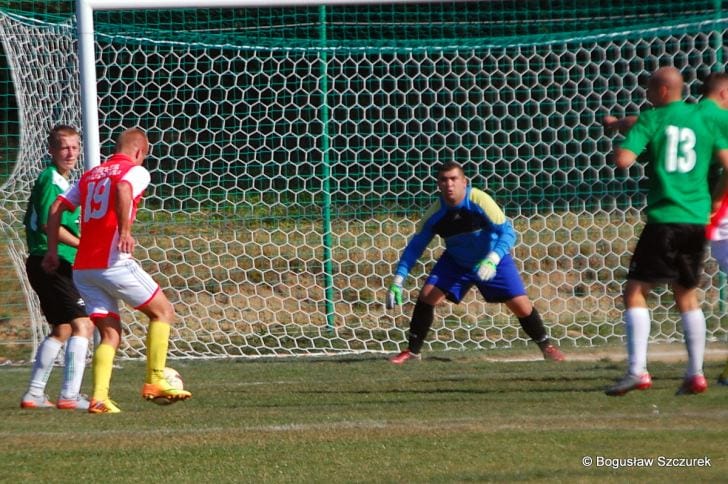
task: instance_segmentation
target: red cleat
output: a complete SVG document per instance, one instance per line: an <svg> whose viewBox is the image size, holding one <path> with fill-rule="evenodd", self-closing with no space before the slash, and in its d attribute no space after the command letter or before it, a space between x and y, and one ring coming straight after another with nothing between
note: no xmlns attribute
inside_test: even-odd
<svg viewBox="0 0 728 484"><path fill-rule="evenodd" d="M412 360L419 361L421 360L421 355L417 353L413 353L408 349L403 351L394 357L390 359L391 363L399 365L403 364L408 361Z"/></svg>
<svg viewBox="0 0 728 484"><path fill-rule="evenodd" d="M566 360L565 356L557 347L550 343L540 348L543 354L544 360L557 362L561 362Z"/></svg>
<svg viewBox="0 0 728 484"><path fill-rule="evenodd" d="M703 374L698 374L691 377L686 378L681 386L676 393L676 395L686 395L703 393L707 390L708 386L706 379Z"/></svg>

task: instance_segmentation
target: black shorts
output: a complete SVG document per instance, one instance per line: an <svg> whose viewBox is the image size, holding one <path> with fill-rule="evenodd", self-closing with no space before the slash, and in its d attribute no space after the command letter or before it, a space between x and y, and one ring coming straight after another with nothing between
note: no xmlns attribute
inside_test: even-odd
<svg viewBox="0 0 728 484"><path fill-rule="evenodd" d="M87 316L84 303L72 280L72 265L63 259L59 259L60 265L54 273L49 274L40 266L44 257L31 255L26 261L26 272L30 283L39 298L41 309L49 324L54 325L69 323L74 319Z"/></svg>
<svg viewBox="0 0 728 484"><path fill-rule="evenodd" d="M649 283L675 282L688 289L697 287L702 271L706 250L705 226L695 224L668 224L648 223L641 234L631 260L628 278Z"/></svg>

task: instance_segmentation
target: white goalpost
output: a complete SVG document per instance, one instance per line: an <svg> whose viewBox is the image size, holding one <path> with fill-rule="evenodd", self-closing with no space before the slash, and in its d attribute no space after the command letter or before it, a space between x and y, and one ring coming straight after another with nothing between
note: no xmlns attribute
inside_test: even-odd
<svg viewBox="0 0 728 484"><path fill-rule="evenodd" d="M489 192L513 221L519 237L513 252L528 292L545 321L550 336L564 346L592 346L623 340L621 292L631 251L641 229L645 174L638 168L624 174L605 159L613 140L599 127L602 114L637 113L645 100L639 77L667 61L684 71L692 96L705 73L725 66L720 41L728 31L728 19L689 19L678 24L576 36L482 36L482 17L447 16L451 2L394 0L311 1L179 0L76 0L76 18L38 19L0 10L0 39L7 55L17 99L21 141L14 172L0 188L0 228L8 240L16 273L25 282L22 219L31 185L45 164L47 131L58 122L82 127L84 165L88 169L110 154L116 134L135 125L148 132L153 148L147 163L152 179L135 224L136 258L160 284L179 314L170 339L170 358L235 358L395 352L405 342L416 291L443 246L433 242L405 283L405 305L389 312L384 307L384 296L398 257L436 191L432 169L440 161L462 161L473 184ZM527 345L529 340L504 306L487 304L471 292L460 305L439 306L426 350L483 350ZM723 283L714 262L708 259L701 291L711 340L725 340ZM681 327L669 292L656 292L654 301L652 341L681 341ZM129 359L143 358L146 324L136 312L123 308L124 337L119 355ZM48 331L33 294L25 284L28 314L15 315L11 324L32 324L37 341Z"/></svg>

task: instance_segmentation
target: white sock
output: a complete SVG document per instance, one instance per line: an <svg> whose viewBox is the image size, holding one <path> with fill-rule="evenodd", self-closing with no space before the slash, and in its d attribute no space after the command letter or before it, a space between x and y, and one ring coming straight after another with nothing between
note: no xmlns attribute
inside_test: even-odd
<svg viewBox="0 0 728 484"><path fill-rule="evenodd" d="M48 335L41 343L38 348L32 371L28 390L32 395L39 396L45 394L45 388L55 361L63 344L62 342Z"/></svg>
<svg viewBox="0 0 728 484"><path fill-rule="evenodd" d="M81 336L73 336L68 341L66 345L65 360L64 379L60 394L62 398L75 399L79 394L83 378L89 344L89 340Z"/></svg>
<svg viewBox="0 0 728 484"><path fill-rule="evenodd" d="M625 316L627 343L627 349L629 361L629 373L633 375L640 375L647 372L647 350L650 333L651 325L649 310L647 308L638 307L634 308L630 308L625 311Z"/></svg>
<svg viewBox="0 0 728 484"><path fill-rule="evenodd" d="M706 323L704 315L701 309L696 309L681 314L685 342L688 354L688 364L686 372L686 377L690 377L703 373L703 365L706 340Z"/></svg>

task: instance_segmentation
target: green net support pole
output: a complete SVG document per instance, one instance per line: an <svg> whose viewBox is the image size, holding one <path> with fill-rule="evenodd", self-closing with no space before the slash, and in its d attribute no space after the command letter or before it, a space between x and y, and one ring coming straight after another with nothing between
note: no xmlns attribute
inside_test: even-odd
<svg viewBox="0 0 728 484"><path fill-rule="evenodd" d="M320 72L322 96L321 117L323 126L322 133L322 180L323 202L323 240L326 316L328 330L333 332L335 325L334 317L333 286L332 242L331 225L331 204L330 181L331 172L330 167L329 150L330 146L328 132L329 118L327 65L328 61L327 51L322 49L320 55ZM319 8L320 38L321 46L325 47L327 38L326 33L326 7L322 4Z"/></svg>

